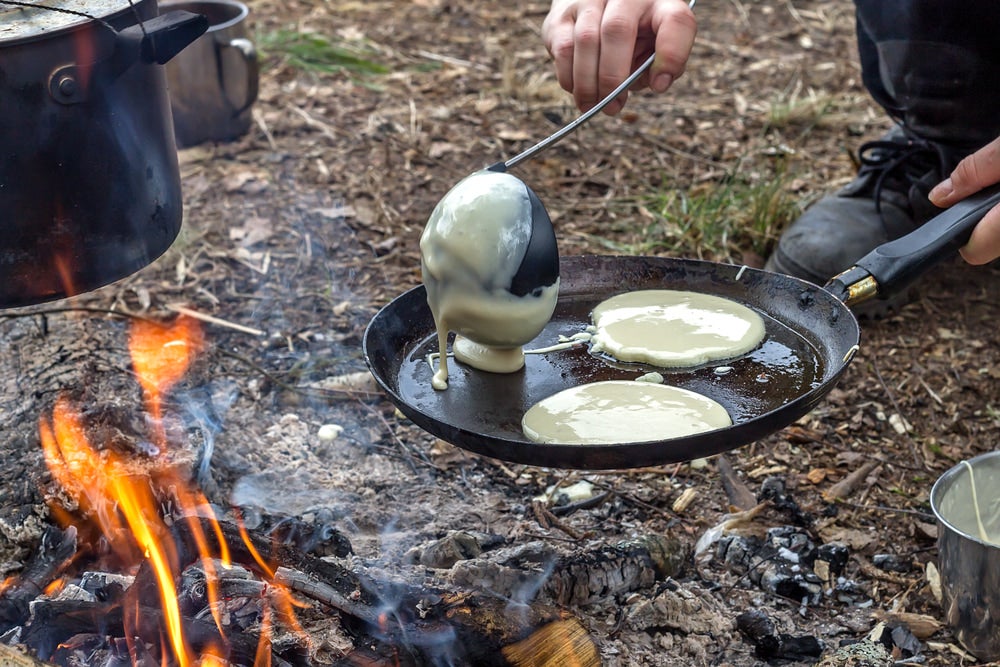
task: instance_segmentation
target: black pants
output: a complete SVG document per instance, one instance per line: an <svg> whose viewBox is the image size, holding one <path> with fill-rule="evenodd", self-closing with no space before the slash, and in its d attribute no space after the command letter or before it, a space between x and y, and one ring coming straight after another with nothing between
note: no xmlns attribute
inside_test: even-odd
<svg viewBox="0 0 1000 667"><path fill-rule="evenodd" d="M876 101L904 126L919 136L960 148L972 150L1000 136L1000 0L856 0L858 42L864 83Z"/></svg>

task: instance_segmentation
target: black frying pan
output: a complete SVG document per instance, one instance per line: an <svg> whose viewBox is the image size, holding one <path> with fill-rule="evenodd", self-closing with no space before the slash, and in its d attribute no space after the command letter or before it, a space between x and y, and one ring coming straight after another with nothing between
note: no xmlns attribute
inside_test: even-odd
<svg viewBox="0 0 1000 667"><path fill-rule="evenodd" d="M622 363L592 355L585 347L526 357L525 368L514 374L491 374L452 362L447 391L431 389L432 370L425 357L437 350L435 328L422 285L403 294L378 311L364 334L364 354L371 372L395 405L416 424L436 436L465 449L498 459L540 466L585 469L629 468L683 461L731 450L778 431L813 409L833 387L858 349L860 327L849 306L871 297L889 298L966 242L971 229L1000 198L998 186L954 206L908 236L880 247L822 288L784 275L737 266L673 258L598 256L565 257L560 261L560 296L551 322L525 349L544 347L587 327L592 307L614 294L641 289L672 289L696 291L727 297L755 309L764 317L767 331L762 347L739 359L674 373L643 364ZM654 369L664 374L666 383L708 395L729 410L733 426L691 436L659 441L601 445L543 444L530 441L521 433L521 416L536 402L566 388L588 382L635 378ZM629 424L622 424L623 437L628 434Z"/></svg>

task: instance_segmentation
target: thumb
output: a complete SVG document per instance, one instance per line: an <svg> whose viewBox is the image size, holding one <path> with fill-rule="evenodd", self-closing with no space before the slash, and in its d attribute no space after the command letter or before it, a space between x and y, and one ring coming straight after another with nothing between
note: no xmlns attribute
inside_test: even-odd
<svg viewBox="0 0 1000 667"><path fill-rule="evenodd" d="M989 185L1000 182L1000 137L961 160L953 171L950 176L934 187L928 195L931 202L940 207L947 207Z"/></svg>

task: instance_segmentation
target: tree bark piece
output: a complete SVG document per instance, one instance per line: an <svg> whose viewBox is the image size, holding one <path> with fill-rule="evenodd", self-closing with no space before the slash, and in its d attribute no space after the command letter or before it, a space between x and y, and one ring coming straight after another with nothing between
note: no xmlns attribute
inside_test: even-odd
<svg viewBox="0 0 1000 667"><path fill-rule="evenodd" d="M725 455L718 455L717 460L717 465L725 493L732 508L738 511L746 511L756 506L757 502L756 496L740 478Z"/></svg>

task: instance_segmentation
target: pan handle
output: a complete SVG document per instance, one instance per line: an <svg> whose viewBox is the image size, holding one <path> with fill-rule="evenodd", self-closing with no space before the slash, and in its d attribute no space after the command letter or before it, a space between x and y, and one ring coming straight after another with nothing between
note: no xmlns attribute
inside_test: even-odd
<svg viewBox="0 0 1000 667"><path fill-rule="evenodd" d="M879 246L857 261L853 267L831 279L824 288L850 307L873 297L886 299L903 291L918 278L943 259L950 256L967 243L973 229L992 208L1000 203L1000 183L980 191L953 205L907 235Z"/></svg>

